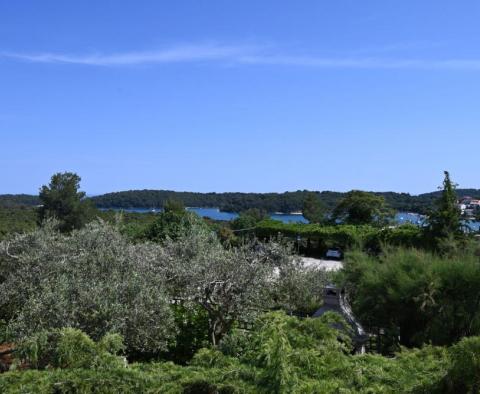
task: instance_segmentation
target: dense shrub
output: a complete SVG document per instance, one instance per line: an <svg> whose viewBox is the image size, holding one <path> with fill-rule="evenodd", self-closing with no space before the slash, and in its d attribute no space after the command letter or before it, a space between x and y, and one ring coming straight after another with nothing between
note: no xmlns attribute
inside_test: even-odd
<svg viewBox="0 0 480 394"><path fill-rule="evenodd" d="M244 231L253 229L259 222L268 218L268 215L266 211L259 209L248 209L248 210L241 212L238 217L231 222L231 227L236 230L242 230Z"/></svg>
<svg viewBox="0 0 480 394"><path fill-rule="evenodd" d="M330 314L318 319L299 319L280 313L270 313L260 318L250 332L238 330L226 337L219 349L201 349L195 356L190 365L183 367L170 363L148 363L125 365L90 366L84 363L83 354L95 354L94 348L100 345L87 341L77 332L70 331L74 338L69 340L72 349L78 349L80 354L68 353L71 364L57 363L62 369L32 370L5 373L0 375L0 393L32 392L41 393L116 393L121 392L150 393L154 392L173 393L362 393L473 393L478 392L478 361L480 356L479 337L467 339L449 348L427 346L421 349L403 350L389 358L374 354L350 355L348 333L342 329L341 317Z"/></svg>
<svg viewBox="0 0 480 394"><path fill-rule="evenodd" d="M291 246L275 241L267 243L248 242L237 247L224 247L213 232L203 226L194 226L189 233L175 240L168 238L163 242L163 251L170 295L174 294L188 307L194 308L201 307L208 315L210 340L215 345L237 321L250 321L263 310L272 307L278 302L289 301L278 289L287 281L289 277L302 268L298 259L291 258Z"/></svg>
<svg viewBox="0 0 480 394"><path fill-rule="evenodd" d="M283 307L289 310L312 311L320 305L321 288L326 281L323 272L303 268L299 260L291 257L291 245L277 240L267 243L250 241L235 247L222 245L214 233L203 223L193 222L174 237L167 236L161 243L130 243L116 228L101 222L96 222L68 235L56 233L54 224L49 224L29 234L15 236L0 243L0 288L6 296L0 300L2 315L14 340L30 336L38 331L67 327L80 328L95 340L112 331L123 334L129 355L135 357L154 356L167 351L167 357L179 362L186 362L207 339L215 344L239 321L250 321L265 308Z"/></svg>
<svg viewBox="0 0 480 394"><path fill-rule="evenodd" d="M295 238L300 237L304 240L308 239L319 243L320 249L325 249L334 246L339 247L343 249L347 249L357 245L362 244L373 234L375 234L378 230L371 226L365 225L356 226L352 225L342 225L328 226L317 224L289 223L283 223L279 221L271 220L266 220L259 223L256 228L256 233L259 238L268 238L277 237L280 235L287 237Z"/></svg>
<svg viewBox="0 0 480 394"><path fill-rule="evenodd" d="M389 247L420 248L426 246L426 242L423 229L421 227L411 224L405 224L398 227L380 229L379 231L370 234L366 241L366 249L378 253L386 246Z"/></svg>
<svg viewBox="0 0 480 394"><path fill-rule="evenodd" d="M179 364L184 364L188 362L198 350L209 345L210 340L209 333L209 321L207 311L200 306L196 305L192 306L187 306L183 304L173 304L172 306L177 332L174 343L168 349L164 356L167 359Z"/></svg>
<svg viewBox="0 0 480 394"><path fill-rule="evenodd" d="M472 394L480 392L480 337L474 337L472 338L465 338L451 348L449 352L452 360L452 366L445 381L447 389L451 392L459 392Z"/></svg>
<svg viewBox="0 0 480 394"><path fill-rule="evenodd" d="M408 224L397 227L376 228L368 225L339 225L331 226L316 224L288 223L283 223L279 221L269 220L264 220L258 224L255 231L258 237L263 238L277 237L280 235L294 239L300 237L304 245L306 240L315 242L320 251L324 251L330 247L339 247L344 250L357 247L361 247L368 251L377 253L381 251L384 246L419 247L427 246L423 229L418 226Z"/></svg>
<svg viewBox="0 0 480 394"><path fill-rule="evenodd" d="M8 207L10 208L0 207L0 241L11 234L18 233L22 233L32 231L37 227L37 214L35 209L31 207Z"/></svg>
<svg viewBox="0 0 480 394"><path fill-rule="evenodd" d="M425 343L444 345L452 344L465 336L480 335L480 262L478 257L472 254L460 255L454 258L447 258L412 249L395 249L384 253L378 258L358 252L348 255L344 267L344 281L351 299L353 309L364 325L374 332L382 328L392 339L400 337L400 344L408 346L419 346Z"/></svg>
<svg viewBox="0 0 480 394"><path fill-rule="evenodd" d="M174 240L191 233L193 227L199 227L203 226L206 228L207 226L203 220L195 213L184 210L168 210L157 215L156 219L150 224L137 236L137 240L147 240L157 242L163 242L168 238Z"/></svg>
<svg viewBox="0 0 480 394"><path fill-rule="evenodd" d="M17 339L29 336L41 330L68 327L79 328L96 340L113 331L122 334L129 351L165 351L175 333L173 317L165 290L163 269L158 263L161 252L158 246L149 244L130 245L114 228L102 223L92 223L82 230L74 231L70 237L55 232L53 225L48 225L30 234L16 236L0 244L0 305L2 316L8 323L9 332Z"/></svg>
<svg viewBox="0 0 480 394"><path fill-rule="evenodd" d="M339 316L328 314L318 319L298 319L279 313L272 313L260 318L252 332L238 330L225 338L220 348L222 352L211 350L200 351L195 357L192 365L231 371L237 378L255 382L258 392L281 393L427 393L438 392L451 365L447 349L429 346L422 349L404 350L396 354L394 358L388 358L373 354L351 355L348 333L345 328L340 330L333 327L344 327Z"/></svg>
<svg viewBox="0 0 480 394"><path fill-rule="evenodd" d="M53 368L81 368L85 369L108 368L112 369L124 367L125 363L124 359L115 355L124 350L123 339L117 334L107 334L96 343L89 336L77 329L67 328L50 331L42 331L35 333L32 337L26 338L19 343L15 350L17 359L31 367L38 369Z"/></svg>
<svg viewBox="0 0 480 394"><path fill-rule="evenodd" d="M323 304L323 295L325 286L332 283L335 276L334 272L316 268L315 266L305 267L299 262L296 264L292 262L289 266L284 266L281 275L276 282L275 286L271 285L268 287L270 291L269 298L271 299L270 308L285 310L302 316L310 316Z"/></svg>

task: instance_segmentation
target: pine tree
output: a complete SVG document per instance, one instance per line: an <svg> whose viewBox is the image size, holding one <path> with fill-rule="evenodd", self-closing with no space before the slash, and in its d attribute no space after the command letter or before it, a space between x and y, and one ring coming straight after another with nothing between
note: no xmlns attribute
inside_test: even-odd
<svg viewBox="0 0 480 394"><path fill-rule="evenodd" d="M433 240L435 248L441 252L445 252L445 247L452 248L457 241L463 239L465 235L462 228L461 216L461 212L457 204L456 188L456 184L452 183L449 172L444 170L445 175L441 195L436 202L436 207L428 216L428 225L427 230Z"/></svg>
<svg viewBox="0 0 480 394"><path fill-rule="evenodd" d="M325 219L325 208L315 193L308 193L304 201L302 212L304 217L311 223L322 223Z"/></svg>
<svg viewBox="0 0 480 394"><path fill-rule="evenodd" d="M93 216L94 208L91 202L85 199L85 193L79 191L81 178L75 173L66 172L64 173L57 173L52 176L49 186L44 185L40 190L39 197L42 205L39 211L39 218L40 222L48 218L56 218L59 222L59 228L61 232L66 232L83 227Z"/></svg>

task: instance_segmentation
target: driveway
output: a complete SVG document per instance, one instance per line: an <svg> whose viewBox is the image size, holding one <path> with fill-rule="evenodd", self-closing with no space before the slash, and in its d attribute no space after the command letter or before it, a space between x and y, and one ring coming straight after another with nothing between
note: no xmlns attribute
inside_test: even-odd
<svg viewBox="0 0 480 394"><path fill-rule="evenodd" d="M301 260L305 267L310 268L314 268L323 269L327 271L336 271L340 270L343 266L342 261L318 259L309 257L301 257Z"/></svg>

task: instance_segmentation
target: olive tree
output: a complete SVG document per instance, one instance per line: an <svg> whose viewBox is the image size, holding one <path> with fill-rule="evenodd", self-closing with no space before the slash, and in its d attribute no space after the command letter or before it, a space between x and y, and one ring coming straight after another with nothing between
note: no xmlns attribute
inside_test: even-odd
<svg viewBox="0 0 480 394"><path fill-rule="evenodd" d="M254 316L268 308L281 307L288 310L299 309L299 305L318 300L318 281L303 268L299 260L293 257L291 246L277 240L267 243L249 241L237 247L224 247L214 233L203 224L193 223L189 230L177 234L174 239L167 235L162 244L150 242L130 244L116 229L101 222L94 222L67 235L55 231L55 223L48 223L33 233L13 237L0 243L0 293L5 296L0 299L1 319L8 321L8 330L21 339L38 331L66 327L79 328L96 341L108 332L117 332L124 337L128 350L153 353L167 349L172 344L176 331L173 315L174 310L169 303L177 300L192 312L184 315L197 315L200 308L208 317L208 336L215 346L237 321L252 321Z"/></svg>
<svg viewBox="0 0 480 394"><path fill-rule="evenodd" d="M281 281L283 273L289 271L297 262L288 254L288 248L277 241L265 244L250 242L234 248L224 248L213 233L203 227L196 227L188 234L174 241L170 240L164 244L164 258L171 292L188 304L199 306L205 309L209 317L209 334L212 342L215 346L237 320L249 320L260 311L272 305L274 290Z"/></svg>
<svg viewBox="0 0 480 394"><path fill-rule="evenodd" d="M8 323L8 330L17 338L25 337L41 330L68 327L79 328L96 341L110 331L123 335L128 351L147 351L152 352L165 350L174 333L174 325L168 299L164 291L164 269L158 265L160 246L152 244L130 244L113 228L101 222L94 222L82 229L72 232L69 236L56 232L54 223L49 223L32 233L16 236L0 243L0 308L2 316Z"/></svg>

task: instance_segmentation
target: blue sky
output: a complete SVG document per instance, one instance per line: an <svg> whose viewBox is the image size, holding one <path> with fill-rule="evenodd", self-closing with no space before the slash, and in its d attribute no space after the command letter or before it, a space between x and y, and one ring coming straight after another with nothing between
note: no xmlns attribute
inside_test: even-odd
<svg viewBox="0 0 480 394"><path fill-rule="evenodd" d="M419 193L434 190L441 182L444 168L461 187L480 187L480 22L480 1L409 0L265 1L196 0L184 1L18 1L0 0L0 193L36 193L55 171L74 171L82 176L82 188L90 194L142 188L200 191L280 191L304 189L344 191L354 189Z"/></svg>

